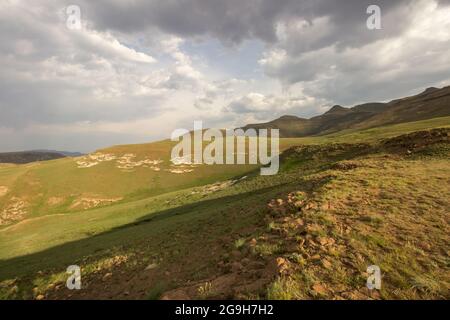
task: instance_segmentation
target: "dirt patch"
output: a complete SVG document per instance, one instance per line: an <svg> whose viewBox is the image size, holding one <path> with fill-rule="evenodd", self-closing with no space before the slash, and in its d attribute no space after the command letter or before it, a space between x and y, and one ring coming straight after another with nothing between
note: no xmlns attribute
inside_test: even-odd
<svg viewBox="0 0 450 320"><path fill-rule="evenodd" d="M64 198L60 197L50 197L47 202L47 204L51 206L55 206L60 204L64 202Z"/></svg>
<svg viewBox="0 0 450 320"><path fill-rule="evenodd" d="M0 186L0 197L5 196L9 189L5 186Z"/></svg>
<svg viewBox="0 0 450 320"><path fill-rule="evenodd" d="M123 199L122 197L112 198L96 198L84 197L74 201L72 205L71 204L70 209L83 209L85 210L97 207L111 204L119 201Z"/></svg>

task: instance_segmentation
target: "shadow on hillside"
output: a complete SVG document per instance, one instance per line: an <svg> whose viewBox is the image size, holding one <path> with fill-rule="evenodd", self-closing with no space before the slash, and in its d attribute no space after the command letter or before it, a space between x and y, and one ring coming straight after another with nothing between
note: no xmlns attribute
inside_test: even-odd
<svg viewBox="0 0 450 320"><path fill-rule="evenodd" d="M35 272L48 269L64 271L67 266L78 263L87 256L103 253L116 246L126 246L140 240L158 240L163 237L167 239L167 232L176 230L177 224L183 222L182 217L189 214L194 219L198 214L209 210L218 212L231 203L239 205L239 200L254 196L261 196L272 191L271 197L282 191L283 187L294 184L299 185L307 181L299 181L293 182L285 182L272 186L234 195L201 201L149 214L142 217L130 223L116 227L98 234L91 235L86 238L66 243L34 253L0 261L0 281L25 275L32 277ZM336 144L327 146L307 146L298 153L294 147L282 154L282 160L295 154L296 162L302 163L312 161L316 170L324 170L331 166L335 161L350 159L373 152L371 146L367 144L352 145L348 144ZM311 156L321 153L326 154L330 149L336 153L331 156L324 157L322 161ZM249 174L255 174L258 169ZM325 183L322 180L319 184Z"/></svg>
<svg viewBox="0 0 450 320"><path fill-rule="evenodd" d="M107 231L82 239L65 243L42 251L5 260L0 260L0 281L13 278L25 276L33 277L35 272L46 270L59 270L64 273L67 266L78 263L85 257L111 248L118 245L124 246L143 239L156 238L169 229L175 229L177 226L177 218L189 214L195 219L197 213L203 212L214 209L216 210L230 203L235 203L240 200L251 196L260 195L279 189L288 183L281 184L236 195L227 196L220 198L206 200L149 214L138 219L131 223L119 226ZM173 221L173 225L165 224ZM150 224L152 228L149 233Z"/></svg>

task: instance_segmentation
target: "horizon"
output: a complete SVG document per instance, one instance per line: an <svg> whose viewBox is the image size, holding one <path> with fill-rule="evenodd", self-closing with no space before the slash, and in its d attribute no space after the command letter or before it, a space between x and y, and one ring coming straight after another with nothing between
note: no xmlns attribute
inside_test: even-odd
<svg viewBox="0 0 450 320"><path fill-rule="evenodd" d="M80 14L64 1L44 1L31 6L19 0L1 3L0 8L0 22L3 42L12 44L0 48L3 73L0 77L0 135L0 152L48 149L86 153L112 145L144 143L166 139L175 128L189 127L194 120L201 119L209 128L234 128L250 124L270 121L284 115L308 118L322 114L334 105L353 106L371 101L382 102L419 93L428 87L442 87L449 84L450 54L450 4L447 0L417 1L404 0L396 2L374 1L381 6L381 24L379 30L366 27L368 1L350 1L341 7L330 1L320 1L312 4L307 1L285 2L273 7L270 2L250 1L243 11L239 2L203 6L195 1L188 6L178 1L171 6L156 2L111 3L107 6L82 0L74 4Z"/></svg>
<svg viewBox="0 0 450 320"><path fill-rule="evenodd" d="M110 145L101 146L95 149L87 150L83 151L77 150L67 150L51 148L51 147L38 148L23 150L0 151L0 153L29 152L61 152L76 153L87 154L95 152L107 148L120 146L127 145L138 145L152 143L171 139L170 136L155 140L143 141L134 141L127 143L116 144ZM337 106L347 109L350 109L359 105L360 104L349 106L344 106L337 104L331 106L326 110L322 113L314 115L303 119L310 119L314 117L319 116L324 114L333 108ZM235 128L213 128L211 127L203 128L203 130L212 129L216 129L223 130L228 129L235 130L240 128L246 125L252 125L247 123ZM433 87L428 87L423 90L412 95L413 96L420 94L424 92L429 89L442 89L450 86L449 85L445 85L439 88ZM365 102L361 104L371 103L387 103L397 99L386 99L388 100L378 101ZM298 118L299 116L291 114L286 114L274 119L267 120L272 121L284 117L289 117L293 116ZM178 129L185 129L183 128L173 128L173 132ZM194 123L194 119L192 123Z"/></svg>

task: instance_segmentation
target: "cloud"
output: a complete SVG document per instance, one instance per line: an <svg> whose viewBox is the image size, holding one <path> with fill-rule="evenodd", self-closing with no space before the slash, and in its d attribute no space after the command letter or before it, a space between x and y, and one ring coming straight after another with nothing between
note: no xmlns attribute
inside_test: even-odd
<svg viewBox="0 0 450 320"><path fill-rule="evenodd" d="M292 54L291 50L282 42L265 52L263 57L259 62L269 76L277 78L287 87L301 87L305 93L317 97L321 97L337 103L349 104L370 99L383 99L398 97L403 93L418 90L449 78L448 73L444 70L449 70L450 64L450 7L439 7L437 3L426 1L420 1L408 9L407 26L401 33L384 38L356 47L340 48L337 43L321 48L312 50L299 54Z"/></svg>
<svg viewBox="0 0 450 320"><path fill-rule="evenodd" d="M400 97L432 85L448 85L450 61L450 1L374 0L247 0L170 0L166 1L122 0L76 1L81 8L82 30L70 30L66 27L65 0L42 0L32 6L25 0L0 1L0 68L0 131L5 138L0 141L0 149L29 148L53 148L53 144L60 146L67 142L83 151L114 143L150 140L163 137L177 127L190 127L193 120L203 120L207 126L241 126L247 122L266 121L285 114L313 116L332 104L350 105L369 100L381 100ZM367 7L370 3L380 5L382 13L382 30L366 29Z"/></svg>
<svg viewBox="0 0 450 320"><path fill-rule="evenodd" d="M319 107L323 107L324 101L319 101L311 96L301 95L265 95L261 93L251 92L244 96L231 101L224 109L225 112L235 113L241 115L250 115L252 119L263 121L274 119L275 117L287 114L294 114L311 115L315 113Z"/></svg>

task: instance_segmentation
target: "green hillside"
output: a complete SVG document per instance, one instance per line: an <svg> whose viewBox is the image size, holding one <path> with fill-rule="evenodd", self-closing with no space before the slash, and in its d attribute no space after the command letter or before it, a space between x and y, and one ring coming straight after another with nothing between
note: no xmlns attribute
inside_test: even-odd
<svg viewBox="0 0 450 320"><path fill-rule="evenodd" d="M93 158L63 159L25 165L3 165L0 169L0 183L4 188L0 204L5 208L16 198L16 212L26 211L20 219L6 222L0 232L0 298L141 298L335 298L354 299L371 297L365 288L364 272L369 264L378 264L385 274L383 288L375 298L447 298L449 281L446 250L448 246L449 170L449 116L358 131L350 130L320 137L281 139L283 154L281 172L274 176L260 176L253 166L197 166L190 172L172 173L168 160L172 143L168 141L142 145L119 146L101 150ZM83 274L83 290L75 292L65 289L65 269L72 264L81 265ZM157 164L143 161L164 160Z"/></svg>

